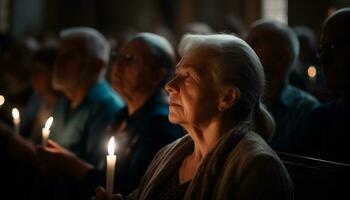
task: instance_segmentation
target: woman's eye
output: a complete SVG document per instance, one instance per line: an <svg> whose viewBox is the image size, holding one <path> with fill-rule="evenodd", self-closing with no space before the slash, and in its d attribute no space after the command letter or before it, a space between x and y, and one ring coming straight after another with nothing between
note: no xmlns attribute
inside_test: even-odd
<svg viewBox="0 0 350 200"><path fill-rule="evenodd" d="M184 81L187 83L191 83L192 81L192 77L190 73L188 72L187 71L184 75Z"/></svg>

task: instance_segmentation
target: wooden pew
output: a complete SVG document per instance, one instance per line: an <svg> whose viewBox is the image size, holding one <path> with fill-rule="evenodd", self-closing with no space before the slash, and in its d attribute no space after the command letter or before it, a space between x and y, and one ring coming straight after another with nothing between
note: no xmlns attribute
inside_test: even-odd
<svg viewBox="0 0 350 200"><path fill-rule="evenodd" d="M277 152L280 157L284 163L292 179L294 186L295 196L295 200L321 200L325 199L329 200L342 199L350 199L350 165L346 164L327 161L313 158L307 157L281 152Z"/></svg>

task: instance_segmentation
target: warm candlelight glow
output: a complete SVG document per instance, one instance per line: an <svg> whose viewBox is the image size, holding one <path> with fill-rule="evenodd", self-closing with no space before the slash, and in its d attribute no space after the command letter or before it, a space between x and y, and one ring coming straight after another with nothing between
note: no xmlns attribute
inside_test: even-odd
<svg viewBox="0 0 350 200"><path fill-rule="evenodd" d="M106 156L107 165L106 168L106 190L109 198L111 198L114 190L115 189L114 184L115 169L116 163L116 155L114 155L116 147L114 137L112 136L109 141L108 144L108 154L110 154Z"/></svg>
<svg viewBox="0 0 350 200"><path fill-rule="evenodd" d="M19 119L19 112L17 108L13 108L12 111L13 120L14 119Z"/></svg>
<svg viewBox="0 0 350 200"><path fill-rule="evenodd" d="M115 143L114 136L112 136L109 141L108 146L108 154L110 155L114 155L115 151Z"/></svg>
<svg viewBox="0 0 350 200"><path fill-rule="evenodd" d="M45 125L44 129L45 128L46 129L50 129L51 126L53 121L53 117L49 117L46 122Z"/></svg>
<svg viewBox="0 0 350 200"><path fill-rule="evenodd" d="M15 133L16 134L18 135L20 132L20 116L19 112L17 108L13 108L12 111L13 121L14 125Z"/></svg>
<svg viewBox="0 0 350 200"><path fill-rule="evenodd" d="M44 146L44 148L47 144L47 143L49 136L50 132L50 128L52 124L53 120L53 117L49 117L46 122L44 128L42 130L42 146Z"/></svg>
<svg viewBox="0 0 350 200"><path fill-rule="evenodd" d="M310 67L309 65L307 72L309 77L311 78L315 78L317 74L317 70L315 66L311 65Z"/></svg>
<svg viewBox="0 0 350 200"><path fill-rule="evenodd" d="M5 97L2 95L0 95L0 106L2 106L5 102Z"/></svg>

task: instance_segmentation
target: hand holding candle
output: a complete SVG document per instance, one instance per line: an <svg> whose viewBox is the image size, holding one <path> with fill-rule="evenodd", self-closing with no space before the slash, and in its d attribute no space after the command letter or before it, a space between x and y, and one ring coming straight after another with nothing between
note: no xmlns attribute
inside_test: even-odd
<svg viewBox="0 0 350 200"><path fill-rule="evenodd" d="M116 162L115 149L115 141L113 136L112 136L109 141L108 146L108 154L110 155L107 155L107 165L106 184L106 190L109 198L112 196L114 187L114 182L115 166Z"/></svg>
<svg viewBox="0 0 350 200"><path fill-rule="evenodd" d="M19 112L17 108L13 108L12 111L13 121L15 130L15 134L19 135L20 129L20 117Z"/></svg>
<svg viewBox="0 0 350 200"><path fill-rule="evenodd" d="M47 143L49 136L50 132L50 128L52 124L53 120L53 117L49 117L46 122L44 128L42 130L42 145L44 148L47 144Z"/></svg>

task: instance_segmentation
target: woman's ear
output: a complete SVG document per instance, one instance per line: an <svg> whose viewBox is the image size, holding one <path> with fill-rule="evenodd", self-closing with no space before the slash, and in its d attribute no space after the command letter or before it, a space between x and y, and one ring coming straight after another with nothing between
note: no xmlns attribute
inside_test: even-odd
<svg viewBox="0 0 350 200"><path fill-rule="evenodd" d="M219 104L219 108L218 106L219 111L223 111L231 107L239 100L240 96L240 90L236 87L228 87L223 89Z"/></svg>

